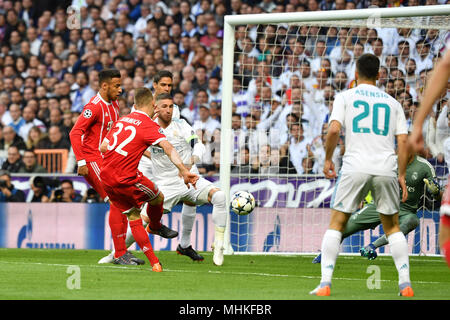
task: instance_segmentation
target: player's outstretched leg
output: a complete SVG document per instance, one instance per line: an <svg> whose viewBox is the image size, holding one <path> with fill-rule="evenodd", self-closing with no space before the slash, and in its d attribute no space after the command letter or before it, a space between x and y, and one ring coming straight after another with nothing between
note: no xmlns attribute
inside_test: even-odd
<svg viewBox="0 0 450 320"><path fill-rule="evenodd" d="M180 242L176 250L178 254L187 256L194 261L203 261L204 257L198 254L192 247L190 239L192 231L196 216L196 205L189 205L183 202L182 213L182 229Z"/></svg>
<svg viewBox="0 0 450 320"><path fill-rule="evenodd" d="M153 249L147 234L144 228L142 223L142 219L138 216L129 215L130 222L129 223L134 238L143 252L146 256L152 266L152 271L158 272L162 272L162 267L158 259L154 253Z"/></svg>
<svg viewBox="0 0 450 320"><path fill-rule="evenodd" d="M211 189L210 194L212 193L210 202L213 206L212 218L215 225L215 237L213 249L213 263L218 266L222 266L224 259L224 235L228 212L227 207L225 194L222 190L218 189Z"/></svg>
<svg viewBox="0 0 450 320"><path fill-rule="evenodd" d="M416 229L420 222L416 214L405 214L399 217L399 226L400 230L405 236L412 231ZM386 235L382 235L372 243L366 246L360 250L361 256L366 257L370 260L374 260L377 256L376 249L377 249L388 244L388 241Z"/></svg>
<svg viewBox="0 0 450 320"><path fill-rule="evenodd" d="M151 234L155 234L168 239L174 238L178 236L178 232L169 228L161 223L161 218L163 214L163 200L159 203L153 204L148 203L147 208L147 215L149 218L149 223L145 230Z"/></svg>

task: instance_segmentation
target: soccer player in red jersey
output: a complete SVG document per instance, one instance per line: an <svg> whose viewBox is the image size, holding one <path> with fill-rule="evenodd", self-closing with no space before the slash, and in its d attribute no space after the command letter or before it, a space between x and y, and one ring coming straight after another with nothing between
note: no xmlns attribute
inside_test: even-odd
<svg viewBox="0 0 450 320"><path fill-rule="evenodd" d="M446 42L446 50L443 56L435 66L431 75L426 84L422 99L415 115L413 126L413 130L409 138L409 141L414 151L418 152L423 150L424 146L423 131L423 124L426 118L431 111L436 101L447 92L450 78L450 35ZM448 265L450 268L450 175L448 179L447 187L443 196L440 209L441 219L439 229L439 239L440 247L443 252Z"/></svg>
<svg viewBox="0 0 450 320"><path fill-rule="evenodd" d="M99 73L99 91L84 107L82 112L70 133L71 144L77 160L78 168L78 174L84 177L89 184L94 188L101 197L107 201L108 197L101 184L100 173L103 157L99 150L101 143L108 132L119 118L119 108L117 100L122 91L121 86L121 76L118 70L111 69L103 70ZM126 250L125 237L128 224L128 220L121 213L118 209L111 205L110 208L109 223L115 249L115 262L122 264L142 264L144 261L133 256Z"/></svg>
<svg viewBox="0 0 450 320"><path fill-rule="evenodd" d="M138 169L139 162L144 153L149 146L159 146L168 156L178 169L186 184L195 185L199 177L195 173L191 173L184 165L177 151L167 140L158 124L151 119L155 114L153 95L149 88L138 88L135 94L135 112L123 117L117 122L101 144L100 151L104 153L103 165L100 173L101 181L110 200L129 220L131 230L134 238L149 260L153 271L161 272L162 268L157 257L154 253L147 233L144 228L140 215L140 211L144 204L148 202L149 227L154 234L163 227L160 221L163 213L163 205L164 197L155 184L141 173Z"/></svg>

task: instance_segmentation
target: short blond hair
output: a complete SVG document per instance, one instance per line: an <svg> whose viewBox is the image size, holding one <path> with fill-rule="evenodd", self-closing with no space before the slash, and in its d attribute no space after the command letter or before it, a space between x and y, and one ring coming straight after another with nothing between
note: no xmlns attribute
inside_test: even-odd
<svg viewBox="0 0 450 320"><path fill-rule="evenodd" d="M135 93L134 100L135 105L139 108L152 103L153 99L153 95L150 89L143 87L145 88L138 88Z"/></svg>

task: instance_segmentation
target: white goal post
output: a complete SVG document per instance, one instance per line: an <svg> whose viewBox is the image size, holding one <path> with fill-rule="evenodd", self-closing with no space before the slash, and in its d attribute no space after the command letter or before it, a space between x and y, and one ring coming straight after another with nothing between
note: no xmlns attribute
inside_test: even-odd
<svg viewBox="0 0 450 320"><path fill-rule="evenodd" d="M434 6L403 7L393 8L375 8L352 10L281 13L241 15L231 15L225 16L224 23L222 79L221 135L220 156L220 187L225 192L228 204L233 190L230 184L231 178L231 166L235 155L232 150L232 141L233 80L235 72L235 65L236 27L244 25L317 25L327 27L337 27L342 26L350 28L365 25L373 28L378 27L389 27L400 28L404 23L411 28L419 28L423 29L434 28L434 26L428 26L429 17L438 17L439 28L449 30L450 5L438 5ZM234 250L230 240L230 216L227 223L227 233L225 243L225 254L231 254L239 250ZM267 188L277 188L276 183ZM254 252L249 246L246 251ZM323 194L323 198L330 194ZM243 223L247 223L245 219ZM283 250L284 253L289 253Z"/></svg>

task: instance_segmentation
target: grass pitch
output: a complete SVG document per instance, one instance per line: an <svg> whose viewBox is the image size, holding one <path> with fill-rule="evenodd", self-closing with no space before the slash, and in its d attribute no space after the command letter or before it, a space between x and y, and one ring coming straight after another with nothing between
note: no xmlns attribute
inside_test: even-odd
<svg viewBox="0 0 450 320"><path fill-rule="evenodd" d="M156 253L163 265L164 272L158 273L152 272L147 260L141 252L134 253L147 262L144 266L97 265L97 261L108 253L108 251L90 250L0 249L0 300L135 300L139 299L164 300L321 300L381 300L406 299L398 296L397 273L391 256L380 256L374 262L358 256L339 256L334 274L332 293L331 297L319 298L307 294L320 282L320 265L311 264L312 256L250 255L236 255L225 256L224 266L219 267L212 265L212 252L202 252L206 260L197 264L184 256L180 256L173 252L162 251ZM413 299L428 300L450 300L450 271L441 257L410 257L411 277L415 294Z"/></svg>

